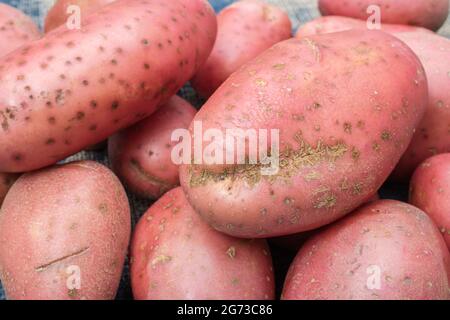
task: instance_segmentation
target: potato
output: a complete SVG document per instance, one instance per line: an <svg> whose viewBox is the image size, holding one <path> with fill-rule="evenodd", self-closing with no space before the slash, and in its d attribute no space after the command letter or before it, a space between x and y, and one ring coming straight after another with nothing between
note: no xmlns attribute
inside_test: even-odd
<svg viewBox="0 0 450 320"><path fill-rule="evenodd" d="M418 127L411 143L407 150L401 159L396 169L392 175L393 180L407 182L418 165L423 161L436 154L450 152L450 40L440 36L432 34L412 33L395 34L401 40L405 42L417 55L421 61L424 67L428 81L429 93L429 100L425 115L423 119Z"/></svg>
<svg viewBox="0 0 450 320"><path fill-rule="evenodd" d="M323 16L332 15L352 17L365 20L373 15L373 10L368 11L369 6L376 5L380 8L380 16L382 23L400 24L418 26L434 30L438 30L444 23L447 18L449 7L449 0L416 0L412 1L406 0L380 0L376 1L370 0L348 0L344 1L328 0L319 0L319 9Z"/></svg>
<svg viewBox="0 0 450 320"><path fill-rule="evenodd" d="M130 210L125 192L119 181L109 169L95 162L81 161L64 165L51 167L21 176L7 194L0 213L0 277L8 299L114 299L118 287L130 237Z"/></svg>
<svg viewBox="0 0 450 320"><path fill-rule="evenodd" d="M0 172L20 172L33 170L52 164L105 139L114 133L145 118L174 95L206 60L213 46L216 30L216 18L210 5L204 0L154 0L150 1L132 0L119 0L86 17L80 30L69 30L64 25L49 33L41 39L0 60Z"/></svg>
<svg viewBox="0 0 450 320"><path fill-rule="evenodd" d="M149 209L140 220L134 232L131 248L131 282L134 298L154 300L161 299L178 299L182 300L199 299L231 299L235 300L252 299L274 299L274 279L270 252L265 240L246 240L233 238L216 231L203 222L190 206L185 197L180 187L168 192Z"/></svg>
<svg viewBox="0 0 450 320"><path fill-rule="evenodd" d="M18 174L0 173L0 207L8 191L19 175Z"/></svg>
<svg viewBox="0 0 450 320"><path fill-rule="evenodd" d="M245 63L251 60L264 51L276 43L291 37L291 23L287 14L279 8L259 1L238 1L223 9L218 15L218 32L217 39L212 52L207 61L197 73L191 82L194 88L204 97L208 97L234 72Z"/></svg>
<svg viewBox="0 0 450 320"><path fill-rule="evenodd" d="M263 175L261 156L255 165L248 160L243 164L217 164L206 162L200 157L194 159L198 164L183 164L180 169L180 181L192 205L214 228L237 237L271 237L297 233L317 228L338 219L358 207L374 194L392 171L411 140L414 131L423 115L427 101L427 85L424 71L418 59L405 44L384 32L353 30L333 34L312 36L302 40L294 39L279 43L236 72L221 86L196 115L191 130L195 134L195 124L200 124L205 135L215 128L226 137L226 129L252 129L249 134L267 136L268 149L276 156L276 148L271 150L270 145L278 140L280 148L279 171L271 175ZM231 147L222 153L252 159L262 150L231 152ZM261 129L278 129L279 139L270 137L269 131L265 133ZM212 142L203 141L203 151L207 153ZM276 170L276 157L271 156ZM196 134L201 146L202 139Z"/></svg>
<svg viewBox="0 0 450 320"><path fill-rule="evenodd" d="M437 155L428 159L417 168L411 180L409 202L426 212L436 224L443 235L449 250L450 248L450 153Z"/></svg>
<svg viewBox="0 0 450 320"><path fill-rule="evenodd" d="M358 300L423 299L449 299L450 257L444 242L436 227L426 214L413 206L393 200L383 200L369 204L310 239L300 250L290 268L284 286L282 298L287 300L300 299L354 299Z"/></svg>
<svg viewBox="0 0 450 320"><path fill-rule="evenodd" d="M71 9L74 6L78 6L79 12L77 11L80 15L81 20L88 16L90 14L98 10L104 6L113 2L117 0L58 0L49 11L45 19L45 24L44 28L46 33L66 23L71 17L74 13Z"/></svg>
<svg viewBox="0 0 450 320"><path fill-rule="evenodd" d="M20 11L10 6L0 2L0 57L5 55L15 50L30 41L38 39L41 35L41 34L37 26L32 20L32 19Z"/></svg>
<svg viewBox="0 0 450 320"><path fill-rule="evenodd" d="M300 38L318 34L322 34L345 31L353 29L368 29L367 22L357 19L338 16L326 16L317 18L301 26L297 31L295 37ZM388 33L411 32L420 32L433 33L429 30L424 28L404 25L390 24L382 24L380 30Z"/></svg>
<svg viewBox="0 0 450 320"><path fill-rule="evenodd" d="M160 107L158 111L146 119L133 126L118 133L110 138L108 147L109 157L114 172L118 175L122 182L126 185L135 193L142 197L153 199L158 198L167 191L179 185L179 173L178 166L171 160L171 154L174 143L171 139L172 133L178 128L188 128L197 111L188 102L175 95L168 103Z"/></svg>

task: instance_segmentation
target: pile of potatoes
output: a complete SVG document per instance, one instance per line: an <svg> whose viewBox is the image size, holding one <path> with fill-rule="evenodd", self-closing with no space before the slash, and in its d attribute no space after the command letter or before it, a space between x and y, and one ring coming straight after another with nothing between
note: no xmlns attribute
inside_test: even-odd
<svg viewBox="0 0 450 320"><path fill-rule="evenodd" d="M135 299L317 299L450 299L450 40L434 33L448 17L449 0L377 1L380 23L368 23L371 1L351 0L318 0L323 16L302 26L293 37L289 17L282 9L258 0L238 0L216 15L207 0L59 0L47 15L43 34L27 16L6 4L0 6L0 279L8 299L115 299L125 262L129 259L132 291ZM199 162L184 149L181 153L188 162L177 163L173 156L180 140L173 132L188 132L193 139L198 138L197 126L220 135L230 130L277 130L278 148L269 155L278 159L276 171L269 175L263 173L268 163L251 161L263 147L273 145L275 137L260 143L256 151L246 146L243 153L210 137L195 145L206 149L210 142L234 160L242 156L244 163ZM110 168L93 161L62 161L68 157L106 141ZM387 180L410 185L409 203L377 197L379 189ZM127 191L155 202L132 227ZM176 93L188 82L206 102L198 110ZM282 259L291 262L286 274L277 270Z"/></svg>

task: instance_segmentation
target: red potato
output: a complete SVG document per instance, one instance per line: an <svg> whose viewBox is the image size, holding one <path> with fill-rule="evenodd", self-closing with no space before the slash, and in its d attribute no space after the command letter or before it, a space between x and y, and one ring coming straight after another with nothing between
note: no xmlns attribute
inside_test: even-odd
<svg viewBox="0 0 450 320"><path fill-rule="evenodd" d="M297 31L295 37L300 38L318 34L322 34L345 31L353 29L357 29L361 30L368 29L366 21L347 17L335 16L326 16L317 18L301 26ZM424 28L405 25L387 24L382 24L380 30L389 33L412 32L420 32L433 33L429 30Z"/></svg>
<svg viewBox="0 0 450 320"><path fill-rule="evenodd" d="M251 60L274 44L291 37L291 23L288 16L284 11L277 7L258 1L248 0L235 2L220 12L217 17L218 21L218 32L217 39L212 52L206 63L202 67L191 81L192 85L203 97L207 98L234 72L245 63Z"/></svg>
<svg viewBox="0 0 450 320"><path fill-rule="evenodd" d="M265 240L245 240L230 237L214 230L204 223L190 206L185 197L180 187L168 192L149 209L140 220L135 229L131 247L131 282L134 298L139 300L146 299L150 300L167 299L186 300L197 299L201 300L230 299L234 300L253 299L274 299L274 279L270 252Z"/></svg>
<svg viewBox="0 0 450 320"><path fill-rule="evenodd" d="M317 228L340 218L362 204L377 191L395 166L410 142L414 131L423 115L427 101L427 84L424 70L414 53L399 40L384 32L354 30L333 34L312 36L302 40L294 39L279 43L233 74L197 113L193 123L201 122L204 133L211 128L219 129L222 133L228 128L253 129L278 129L280 150L279 172L269 176L261 174L261 164L226 165L201 163L181 165L180 181L194 209L216 229L237 237L272 237L297 233ZM248 159L256 152L246 150ZM203 150L210 145L203 140Z"/></svg>
<svg viewBox="0 0 450 320"><path fill-rule="evenodd" d="M32 19L20 11L3 3L0 3L0 57L5 55L17 49L30 41L35 40L41 37L41 34L36 24L32 20Z"/></svg>
<svg viewBox="0 0 450 320"><path fill-rule="evenodd" d="M216 32L216 18L210 5L205 0L147 0L120 0L83 19L82 30L68 30L64 25L49 33L43 38L0 60L0 172L15 172L28 171L49 165L103 140L112 134L145 118L156 110L157 106L168 101L207 58L212 48Z"/></svg>
<svg viewBox="0 0 450 320"><path fill-rule="evenodd" d="M73 14L72 11L67 12L70 6L78 6L79 8L80 18L83 19L104 6L113 2L117 0L58 0L53 6L47 14L44 28L46 33L66 23L69 17Z"/></svg>
<svg viewBox="0 0 450 320"><path fill-rule="evenodd" d="M158 111L146 119L131 127L124 130L109 138L108 152L113 171L118 175L122 182L126 185L135 193L142 197L156 199L169 190L179 185L179 172L178 167L171 159L172 148L175 143L170 140L174 130L181 128L187 129L195 115L196 109L183 99L175 95L168 103L160 107Z"/></svg>
<svg viewBox="0 0 450 320"><path fill-rule="evenodd" d="M433 34L409 33L395 34L401 40L405 42L417 55L424 66L428 81L429 93L429 100L427 109L424 117L417 129L412 141L406 152L402 157L396 169L392 175L393 180L406 182L420 163L430 157L437 154L450 152L450 40L446 38Z"/></svg>
<svg viewBox="0 0 450 320"><path fill-rule="evenodd" d="M438 30L444 23L447 18L449 7L449 0L398 0L394 1L390 0L348 0L344 1L328 0L319 0L319 9L323 16L334 15L343 16L366 20L373 14L373 11L367 14L367 9L372 5L377 5L380 9L381 23L400 24L418 26L433 30Z"/></svg>
<svg viewBox="0 0 450 320"><path fill-rule="evenodd" d="M8 191L19 175L18 174L0 173L0 208L1 206L3 201Z"/></svg>
<svg viewBox="0 0 450 320"><path fill-rule="evenodd" d="M417 168L412 178L410 186L410 193L409 202L426 212L436 224L443 235L449 249L450 249L450 153L437 155L428 159Z"/></svg>
<svg viewBox="0 0 450 320"><path fill-rule="evenodd" d="M109 169L95 162L82 161L60 166L55 166L21 176L9 191L1 209L0 220L0 278L8 299L52 300L67 299L114 299L118 287L128 246L130 234L130 211L125 191L119 181Z"/></svg>
<svg viewBox="0 0 450 320"><path fill-rule="evenodd" d="M370 204L357 210L354 214L340 221L313 237L300 249L289 270L283 290L282 299L289 300L309 300L313 299L338 300L378 300L405 299L409 300L436 299L446 300L450 298L449 292L450 260L449 253L437 228L424 212L408 204L392 200L382 200Z"/></svg>

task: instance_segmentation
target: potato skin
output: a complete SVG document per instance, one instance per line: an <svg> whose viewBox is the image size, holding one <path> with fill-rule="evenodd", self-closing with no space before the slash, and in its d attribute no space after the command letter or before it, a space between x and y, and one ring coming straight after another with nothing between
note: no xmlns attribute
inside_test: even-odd
<svg viewBox="0 0 450 320"><path fill-rule="evenodd" d="M122 131L109 138L108 146L109 158L114 172L118 175L122 182L126 185L135 193L144 198L156 199L169 190L179 185L179 174L178 165L174 164L171 158L172 146L177 143L171 141L171 135L174 130L182 128L187 129L196 113L196 109L183 99L175 95L154 114L133 126Z"/></svg>
<svg viewBox="0 0 450 320"><path fill-rule="evenodd" d="M47 166L102 141L114 133L145 118L154 112L158 106L168 101L195 73L208 56L212 48L216 32L216 20L214 12L206 0L154 0L150 1L134 0L119 0L84 18L81 30L68 30L64 25L20 50L0 59L0 161L0 172L24 172ZM169 27L165 24L174 18L177 22Z"/></svg>
<svg viewBox="0 0 450 320"><path fill-rule="evenodd" d="M434 224L424 212L408 204L392 200L383 200L369 204L310 239L300 250L291 266L286 278L282 299L288 300L333 299L380 300L403 299L449 299L450 256L442 237ZM380 281L378 287L376 279Z"/></svg>
<svg viewBox="0 0 450 320"><path fill-rule="evenodd" d="M17 179L19 176L18 174L2 173L0 173L0 208L1 206L3 201L8 191L12 185Z"/></svg>
<svg viewBox="0 0 450 320"><path fill-rule="evenodd" d="M102 7L117 0L58 0L49 11L46 16L45 21L44 29L46 33L51 31L56 28L66 23L69 16L67 12L68 7L74 5L79 6L80 10L81 19L98 10Z"/></svg>
<svg viewBox="0 0 450 320"><path fill-rule="evenodd" d="M426 212L437 225L443 236L449 249L450 249L450 153L435 155L423 162L416 170L411 180L409 202Z"/></svg>
<svg viewBox="0 0 450 320"><path fill-rule="evenodd" d="M257 299L274 299L274 279L270 252L265 240L246 240L233 238L218 232L211 228L196 214L187 201L181 188L177 188L168 192L161 198L146 212L137 225L133 236L131 248L131 281L134 298L141 300L175 299L186 300L197 299L201 300L232 299L238 300Z"/></svg>
<svg viewBox="0 0 450 320"><path fill-rule="evenodd" d="M295 37L300 38L318 34L322 34L345 31L353 29L357 29L361 30L368 29L366 21L347 17L337 16L324 16L315 19L301 26L297 31ZM381 24L381 31L390 33L411 32L421 32L432 33L432 31L424 28L405 25L391 24Z"/></svg>
<svg viewBox="0 0 450 320"><path fill-rule="evenodd" d="M429 102L423 119L418 127L410 145L400 161L392 175L392 179L398 181L407 182L418 165L430 157L437 154L450 152L450 40L435 34L411 33L400 33L395 35L397 37L408 45L417 55L424 66L428 81L429 93Z"/></svg>
<svg viewBox="0 0 450 320"><path fill-rule="evenodd" d="M233 74L208 101L197 114L193 121L202 121L203 133L210 128L218 128L224 132L224 128L259 129L280 129L281 168L276 176L261 176L259 168L252 166L236 167L224 165L181 165L180 170L180 182L195 210L216 229L237 237L271 237L297 233L317 228L333 221L355 209L376 192L395 166L411 140L414 131L423 115L427 100L427 85L424 71L418 59L408 47L397 39L383 32L353 30L334 34L312 36L302 40L294 39L279 43Z"/></svg>
<svg viewBox="0 0 450 320"><path fill-rule="evenodd" d="M449 0L417 0L413 1L405 0L379 0L375 2L372 0L349 0L345 1L327 0L319 0L319 9L323 16L334 15L351 17L363 20L368 19L370 15L366 11L369 6L375 4L379 6L381 10L381 23L401 24L419 26L436 31L442 26L447 18L449 7Z"/></svg>
<svg viewBox="0 0 450 320"><path fill-rule="evenodd" d="M56 299L114 299L118 287L130 237L130 210L124 189L112 172L102 165L88 160L48 168L21 176L10 190L1 208L0 221L0 277L8 299ZM71 266L78 266L80 273L81 285L80 289L69 287Z"/></svg>
<svg viewBox="0 0 450 320"><path fill-rule="evenodd" d="M236 2L227 7L220 12L217 17L218 21L218 35L212 53L206 62L191 81L192 85L203 97L207 98L212 95L217 88L234 72L245 63L251 60L274 44L291 37L291 23L287 14L280 8L258 1L250 0Z"/></svg>
<svg viewBox="0 0 450 320"><path fill-rule="evenodd" d="M0 57L5 55L15 50L30 41L40 38L41 34L37 26L30 17L29 17L22 12L11 6L1 3L0 4Z"/></svg>

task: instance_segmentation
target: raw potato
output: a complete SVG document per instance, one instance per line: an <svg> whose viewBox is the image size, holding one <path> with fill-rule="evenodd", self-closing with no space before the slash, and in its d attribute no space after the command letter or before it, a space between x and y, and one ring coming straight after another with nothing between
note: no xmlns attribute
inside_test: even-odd
<svg viewBox="0 0 450 320"><path fill-rule="evenodd" d="M368 7L374 5L379 6L381 22L383 23L400 24L418 26L434 30L438 30L444 23L447 18L449 7L449 0L416 0L412 1L408 0L379 0L375 1L371 0L348 0L344 1L328 0L319 0L319 9L323 16L334 15L351 17L366 20L374 15L373 9L367 14Z"/></svg>
<svg viewBox="0 0 450 320"><path fill-rule="evenodd" d="M410 205L392 200L382 200L370 204L358 210L353 214L311 238L300 250L291 266L286 279L282 297L287 300L334 299L378 300L405 299L409 300L424 299L449 299L450 256L444 242L437 228L425 213Z"/></svg>
<svg viewBox="0 0 450 320"><path fill-rule="evenodd" d="M0 57L5 55L15 50L30 41L40 38L41 34L37 26L30 17L27 16L22 12L10 6L0 2Z"/></svg>
<svg viewBox="0 0 450 320"><path fill-rule="evenodd" d="M46 33L64 24L69 21L70 23L72 17L75 13L71 10L71 6L78 6L81 20L88 16L92 13L98 10L104 6L113 2L117 0L58 0L53 6L48 13L45 20L45 24L44 28Z"/></svg>
<svg viewBox="0 0 450 320"><path fill-rule="evenodd" d="M182 165L180 169L180 181L193 207L216 229L237 237L271 237L297 233L317 228L338 219L355 209L376 192L395 166L410 142L414 131L423 115L427 101L427 85L424 70L414 53L399 40L383 32L354 30L332 34L312 36L302 40L294 39L277 44L232 75L198 112L194 120L202 123L204 134L212 127L224 132L226 128L258 129L279 129L280 169L276 175L266 176L261 175L261 165L210 165L206 164ZM210 143L204 142L203 151Z"/></svg>
<svg viewBox="0 0 450 320"><path fill-rule="evenodd" d="M109 169L95 162L83 161L49 168L23 175L13 186L7 196L1 209L0 220L0 277L8 299L89 299L114 299L118 287L130 237L130 210L125 192L119 181Z"/></svg>
<svg viewBox="0 0 450 320"><path fill-rule="evenodd" d="M8 191L12 185L19 176L18 174L0 173L0 208L1 206L3 201Z"/></svg>
<svg viewBox="0 0 450 320"><path fill-rule="evenodd" d="M229 76L245 63L251 60L264 51L280 41L285 40L291 37L291 23L287 14L279 8L259 1L246 0L236 2L227 7L218 14L218 32L217 39L212 52L206 63L197 73L191 82L193 87L205 98L209 97Z"/></svg>
<svg viewBox="0 0 450 320"><path fill-rule="evenodd" d="M49 33L43 38L0 60L0 172L17 172L33 170L56 162L87 147L98 143L117 131L133 124L153 113L159 105L168 101L205 61L213 46L216 30L216 20L213 10L205 0L153 0L149 1L135 0L120 0L83 19L82 30L68 30L64 25Z"/></svg>
<svg viewBox="0 0 450 320"><path fill-rule="evenodd" d="M142 197L156 199L169 190L179 185L179 174L178 165L174 164L171 157L172 147L177 143L170 140L175 129L187 129L195 115L196 111L188 102L175 95L168 103L160 107L157 112L137 124L118 133L110 138L108 147L109 157L113 170L125 184L135 193Z"/></svg>
<svg viewBox="0 0 450 320"><path fill-rule="evenodd" d="M300 38L313 35L344 31L351 30L351 29L368 30L367 22L357 19L347 17L335 16L326 16L317 18L301 26L297 31L295 37ZM429 30L424 28L404 25L388 24L382 24L380 30L388 33L411 32L420 32L433 33Z"/></svg>
<svg viewBox="0 0 450 320"><path fill-rule="evenodd" d="M410 197L409 202L426 212L436 224L443 235L449 249L450 249L450 153L446 153L429 158L417 168L412 178L410 186Z"/></svg>
<svg viewBox="0 0 450 320"><path fill-rule="evenodd" d="M233 238L218 232L209 227L192 209L186 199L181 188L176 188L167 193L146 212L139 222L134 232L131 248L131 281L134 298L154 300L163 299L178 299L183 300L200 299L231 299L235 300L254 299L274 299L274 281L271 257L265 240L246 240Z"/></svg>
<svg viewBox="0 0 450 320"><path fill-rule="evenodd" d="M446 38L433 34L411 33L395 34L401 40L405 42L417 55L424 66L428 81L429 93L429 100L425 115L423 119L418 127L411 143L398 165L392 176L394 180L407 182L418 165L423 161L432 156L437 154L450 152L450 40Z"/></svg>

